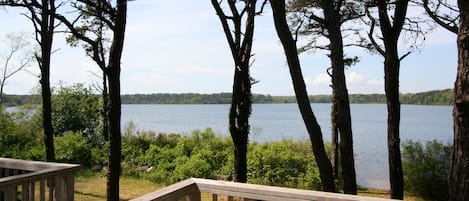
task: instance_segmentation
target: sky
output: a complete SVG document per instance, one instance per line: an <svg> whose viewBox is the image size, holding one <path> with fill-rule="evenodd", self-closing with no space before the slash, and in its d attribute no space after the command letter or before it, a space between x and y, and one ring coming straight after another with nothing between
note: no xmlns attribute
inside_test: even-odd
<svg viewBox="0 0 469 201"><path fill-rule="evenodd" d="M182 93L208 93L231 92L234 68L228 45L219 20L209 0L157 0L141 0L129 2L126 34L121 73L121 94ZM400 77L400 93L412 93L438 89L452 88L456 77L457 58L456 35L437 27L427 35L424 47L405 58L401 64ZM253 64L251 68L251 76L260 82L252 86L253 93L276 95L294 95L292 84L282 47L277 37L272 19L272 13L269 6L262 15L256 18L255 31L253 46ZM81 47L71 47L65 43L65 36L57 35L54 40L54 51L51 67L51 85L56 86L61 82L66 84L83 83L94 85L99 84L101 80L94 74L100 74L99 68L87 57ZM361 62L345 71L349 93L354 94L384 93L383 57L377 55L373 55L358 49L347 49L346 55L359 56ZM330 94L330 79L325 71L331 64L325 52L316 51L299 55L309 95ZM9 49L4 40L7 33L29 32L33 44L32 23L20 13L25 12L18 9L0 9L0 65L5 64L3 59ZM8 79L4 91L8 94L31 94L38 88L38 67L34 62L27 71L23 71ZM424 11L413 9L413 14L420 15ZM401 44L401 54L405 53L405 44Z"/></svg>

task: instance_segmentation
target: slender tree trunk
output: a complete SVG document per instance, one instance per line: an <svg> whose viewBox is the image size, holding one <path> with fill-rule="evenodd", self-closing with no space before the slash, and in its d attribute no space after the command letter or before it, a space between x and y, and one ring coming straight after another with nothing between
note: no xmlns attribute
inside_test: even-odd
<svg viewBox="0 0 469 201"><path fill-rule="evenodd" d="M42 115L43 119L44 139L46 154L46 161L55 161L54 139L54 132L52 124L52 105L51 101L50 78L50 66L51 52L53 40L54 28L54 21L55 7L54 0L42 0L42 8L40 30L41 44L41 53L39 61L39 64L41 72L41 80L40 78L42 97Z"/></svg>
<svg viewBox="0 0 469 201"><path fill-rule="evenodd" d="M249 74L249 64L247 61L243 61L235 70L233 89L232 102L229 115L229 121L230 131L233 141L235 149L234 168L234 181L245 183L247 182L247 148L250 125L249 124L249 118L251 111L251 86Z"/></svg>
<svg viewBox="0 0 469 201"><path fill-rule="evenodd" d="M336 99L332 100L331 113L331 141L332 145L331 150L331 157L332 161L331 162L333 170L334 177L336 180L339 176L339 139L337 125L337 105L335 100Z"/></svg>
<svg viewBox="0 0 469 201"><path fill-rule="evenodd" d="M121 111L120 88L120 64L113 63L117 66L109 65L109 72L110 104L109 102L110 107L108 111L109 131L109 151L107 183L107 201L119 201L119 180L121 169L120 162L121 164L121 127L120 123Z"/></svg>
<svg viewBox="0 0 469 201"><path fill-rule="evenodd" d="M340 139L340 155L342 170L342 174L344 182L344 193L349 194L357 194L356 175L354 161L353 140L350 109L349 99L344 70L345 69L344 60L343 44L339 11L335 7L333 1L325 0L321 0L321 6L324 11L324 18L326 22L326 27L328 31L328 38L330 41L330 49L331 53L330 57L332 65L332 78L333 100L336 104L336 126L338 130Z"/></svg>
<svg viewBox="0 0 469 201"><path fill-rule="evenodd" d="M449 201L459 201L468 200L469 196L469 1L465 0L458 0L458 4L460 12L460 25L457 39L458 53L458 62L457 75L454 92L454 107L453 111L454 127L454 142L453 159L450 178L449 179Z"/></svg>
<svg viewBox="0 0 469 201"><path fill-rule="evenodd" d="M245 183L247 182L247 150L249 131L250 130L249 119L251 112L252 101L251 98L251 91L250 62L252 46L252 42L254 33L254 20L256 13L256 4L257 0L248 0L244 2L243 12L239 12L236 7L237 0L228 1L228 4L231 9L232 17L227 17L220 6L221 2L216 0L212 0L211 2L215 9L220 20L231 51L235 66L234 69L234 76L232 98L229 116L229 128L234 146L234 181ZM242 22L244 13L246 14L245 31L242 31ZM233 31L229 28L233 25ZM231 23L227 22L231 19Z"/></svg>
<svg viewBox="0 0 469 201"><path fill-rule="evenodd" d="M126 22L127 4L127 0L117 0L117 7L115 24L113 32L113 41L110 50L109 64L107 69L105 69L109 80L109 98L110 98L108 114L109 128L109 156L108 167L109 171L107 177L107 201L119 201L119 179L121 171L121 108L120 85L120 76L122 51L123 51Z"/></svg>
<svg viewBox="0 0 469 201"><path fill-rule="evenodd" d="M301 69L297 51L296 43L292 36L286 20L285 7L285 0L270 0L270 2L273 12L274 21L277 33L283 46L286 55L287 61L292 79L295 93L300 111L310 137L312 147L320 173L320 175L324 191L334 192L336 191L331 163L325 151L322 136L322 132L313 112L310 103L307 93Z"/></svg>
<svg viewBox="0 0 469 201"><path fill-rule="evenodd" d="M387 131L388 135L388 157L391 193L391 199L403 199L404 183L400 147L400 135L399 131L400 127L400 112L399 89L399 78L400 60L398 50L398 40L403 26L405 22L408 4L409 0L403 0L396 2L394 9L393 20L391 23L388 11L388 5L386 0L379 0L378 6L379 12L380 27L383 39L385 51L381 51L385 59L384 63L385 83L385 90L387 102L388 116L388 127Z"/></svg>
<svg viewBox="0 0 469 201"><path fill-rule="evenodd" d="M391 185L391 199L403 199L403 194L404 186L402 165L400 147L400 134L399 130L400 126L400 112L399 89L399 75L400 63L397 50L397 39L394 48L386 47L386 55L384 64L385 80L385 90L387 103L388 117L388 126L387 130L388 136L388 150L389 170Z"/></svg>

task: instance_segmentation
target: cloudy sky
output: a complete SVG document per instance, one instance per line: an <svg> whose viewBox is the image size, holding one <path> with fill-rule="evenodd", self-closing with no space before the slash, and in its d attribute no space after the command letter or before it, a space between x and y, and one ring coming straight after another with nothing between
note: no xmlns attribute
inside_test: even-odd
<svg viewBox="0 0 469 201"><path fill-rule="evenodd" d="M182 93L186 92L207 93L230 92L232 84L233 62L219 21L209 0L157 0L140 0L129 3L126 37L122 63L121 86L123 94L145 93ZM402 63L400 89L402 93L451 88L456 76L457 53L455 44L456 36L442 29L436 29L428 35L423 49L408 56ZM291 81L282 48L275 33L270 8L264 14L256 18L256 28L253 51L255 60L251 72L252 76L260 82L253 86L252 92L275 95L294 95ZM92 72L99 73L100 71L92 61L86 57L84 51L80 47L72 48L66 44L63 36L58 35L55 39L54 48L56 50L52 58L51 81L54 86L61 81L69 84L78 82L92 84L100 81ZM353 49L347 51L347 55L356 55L360 57L361 62L346 71L349 93L383 93L383 59L379 56L366 53L360 50ZM309 94L330 94L330 80L325 71L330 64L325 52L304 53L300 58ZM12 10L0 9L0 53L2 65L8 49L4 40L6 34L22 32L33 33L30 21L20 14L20 10ZM5 88L6 94L29 94L38 86L38 67L32 64L26 72L22 72L9 79ZM423 11L414 11L415 14Z"/></svg>

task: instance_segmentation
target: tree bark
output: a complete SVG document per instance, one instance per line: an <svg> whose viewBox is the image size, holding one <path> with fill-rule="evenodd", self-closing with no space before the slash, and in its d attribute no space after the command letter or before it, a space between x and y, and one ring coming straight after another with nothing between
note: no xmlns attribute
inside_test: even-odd
<svg viewBox="0 0 469 201"><path fill-rule="evenodd" d="M127 0L117 0L117 6L115 23L113 33L113 41L110 49L109 64L107 69L105 69L109 80L109 98L110 96L108 113L109 135L109 155L107 181L107 201L119 201L119 179L121 171L121 109L120 86L120 80L121 60L124 43L125 30L126 24Z"/></svg>
<svg viewBox="0 0 469 201"><path fill-rule="evenodd" d="M328 32L328 38L330 42L330 49L331 53L330 57L332 65L332 77L333 99L336 104L336 126L339 133L340 140L339 144L340 148L340 155L342 170L342 174L344 181L344 193L349 194L357 194L356 175L354 161L353 140L350 109L349 99L344 70L345 69L344 60L343 44L341 26L341 20L339 10L335 8L333 1L327 0L321 0L321 7L323 8L324 12L325 25Z"/></svg>
<svg viewBox="0 0 469 201"><path fill-rule="evenodd" d="M400 62L397 53L397 40L395 46L392 50L390 48L386 48L386 55L384 64L385 72L385 90L387 103L388 117L387 125L388 124L387 132L388 134L388 150L389 170L391 190L391 199L403 199L403 194L404 186L402 165L400 147L400 134L399 130L400 126L400 112L399 89L399 74Z"/></svg>
<svg viewBox="0 0 469 201"><path fill-rule="evenodd" d="M277 34L283 46L286 56L294 88L295 93L300 111L310 137L312 147L320 173L320 175L324 191L334 192L336 191L335 186L332 168L332 166L324 148L322 136L322 132L313 112L311 107L303 77L297 51L296 42L292 36L286 20L285 5L285 0L269 0L273 11L273 16Z"/></svg>
<svg viewBox="0 0 469 201"><path fill-rule="evenodd" d="M254 20L256 13L256 4L257 0L248 0L244 2L244 12L238 12L236 5L236 0L228 1L229 6L232 13L232 17L227 17L220 6L221 1L213 0L211 2L215 9L223 27L224 32L230 48L235 65L234 70L234 75L232 99L229 115L229 128L235 149L234 150L234 173L233 178L235 182L247 183L247 150L249 131L250 130L249 119L251 112L252 102L250 68L250 62L254 29ZM247 14L244 33L242 29L243 14ZM230 29L230 24L228 20L232 20L233 30Z"/></svg>
<svg viewBox="0 0 469 201"><path fill-rule="evenodd" d="M333 170L334 177L336 180L339 176L339 139L339 135L337 127L337 105L335 99L332 100L331 113L331 141L332 145L331 148L331 162Z"/></svg>
<svg viewBox="0 0 469 201"><path fill-rule="evenodd" d="M449 179L449 201L457 201L468 200L469 196L469 2L466 0L458 0L458 4L460 12L460 22L457 40L458 54L458 59L457 76L454 91L454 107L453 112L454 126L454 142L453 159L450 178Z"/></svg>
<svg viewBox="0 0 469 201"><path fill-rule="evenodd" d="M46 154L46 161L55 161L54 136L54 132L52 124L52 105L51 101L50 78L50 64L54 30L55 26L54 22L55 8L55 0L42 0L40 28L39 27L40 31L36 26L36 32L39 32L40 38L41 54L38 60L41 72L41 79L40 79L42 99L42 115L43 119L44 139ZM35 12L33 7L30 8L31 13Z"/></svg>
<svg viewBox="0 0 469 201"><path fill-rule="evenodd" d="M399 80L400 60L398 50L398 40L404 24L405 22L408 4L409 0L401 0L396 3L394 9L393 22L390 21L390 17L388 13L388 3L384 0L379 0L378 5L379 17L381 33L382 33L385 50L383 55L385 59L384 63L385 83L385 90L387 102L388 118L388 126L387 130L388 136L388 157L391 193L391 199L403 199L404 185L400 146L400 135L399 131L400 127L400 112L399 89Z"/></svg>

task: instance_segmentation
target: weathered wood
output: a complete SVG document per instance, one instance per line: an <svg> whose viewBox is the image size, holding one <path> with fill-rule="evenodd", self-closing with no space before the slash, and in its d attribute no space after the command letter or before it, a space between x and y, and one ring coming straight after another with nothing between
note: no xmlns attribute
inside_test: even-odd
<svg viewBox="0 0 469 201"><path fill-rule="evenodd" d="M303 190L277 187L249 184L201 179L192 178L167 187L146 195L136 198L130 201L151 201L176 200L185 196L186 195L192 195L195 193L208 193L213 194L212 200L216 200L220 195L224 195L228 196L228 200L233 200L233 197L245 198L243 200L258 200L281 201L311 201L315 200L320 201L390 201L390 199L376 198L358 196L324 192Z"/></svg>
<svg viewBox="0 0 469 201"><path fill-rule="evenodd" d="M29 191L30 197L29 201L34 201L35 199L35 181L34 181L30 183L29 187Z"/></svg>
<svg viewBox="0 0 469 201"><path fill-rule="evenodd" d="M17 186L21 186L21 191L20 198L24 201L35 201L35 182L39 180L40 184L39 201L46 201L46 189L48 189L49 191L48 195L49 201L57 200L58 201L74 201L74 172L80 168L80 165L44 162L30 161L4 158L0 158L0 172L2 176L0 179L0 190L4 192L4 197L6 201L15 200L18 194ZM46 181L48 182L46 188Z"/></svg>
<svg viewBox="0 0 469 201"><path fill-rule="evenodd" d="M67 199L71 201L75 200L74 199L74 176L73 174L69 174L65 176L66 180L66 187L67 193L66 191L67 197Z"/></svg>
<svg viewBox="0 0 469 201"><path fill-rule="evenodd" d="M29 200L29 195L30 197L29 190L29 182L25 182L20 186L22 186L22 190L21 194L22 196L22 200L25 201Z"/></svg>
<svg viewBox="0 0 469 201"><path fill-rule="evenodd" d="M40 193L40 199L38 200L42 201L45 201L45 179L41 179L40 182L40 191L39 195Z"/></svg>
<svg viewBox="0 0 469 201"><path fill-rule="evenodd" d="M194 181L190 179L177 183L167 187L148 194L134 199L131 201L157 201L155 200L162 201L171 201L180 199L191 193L198 192L200 193Z"/></svg>

